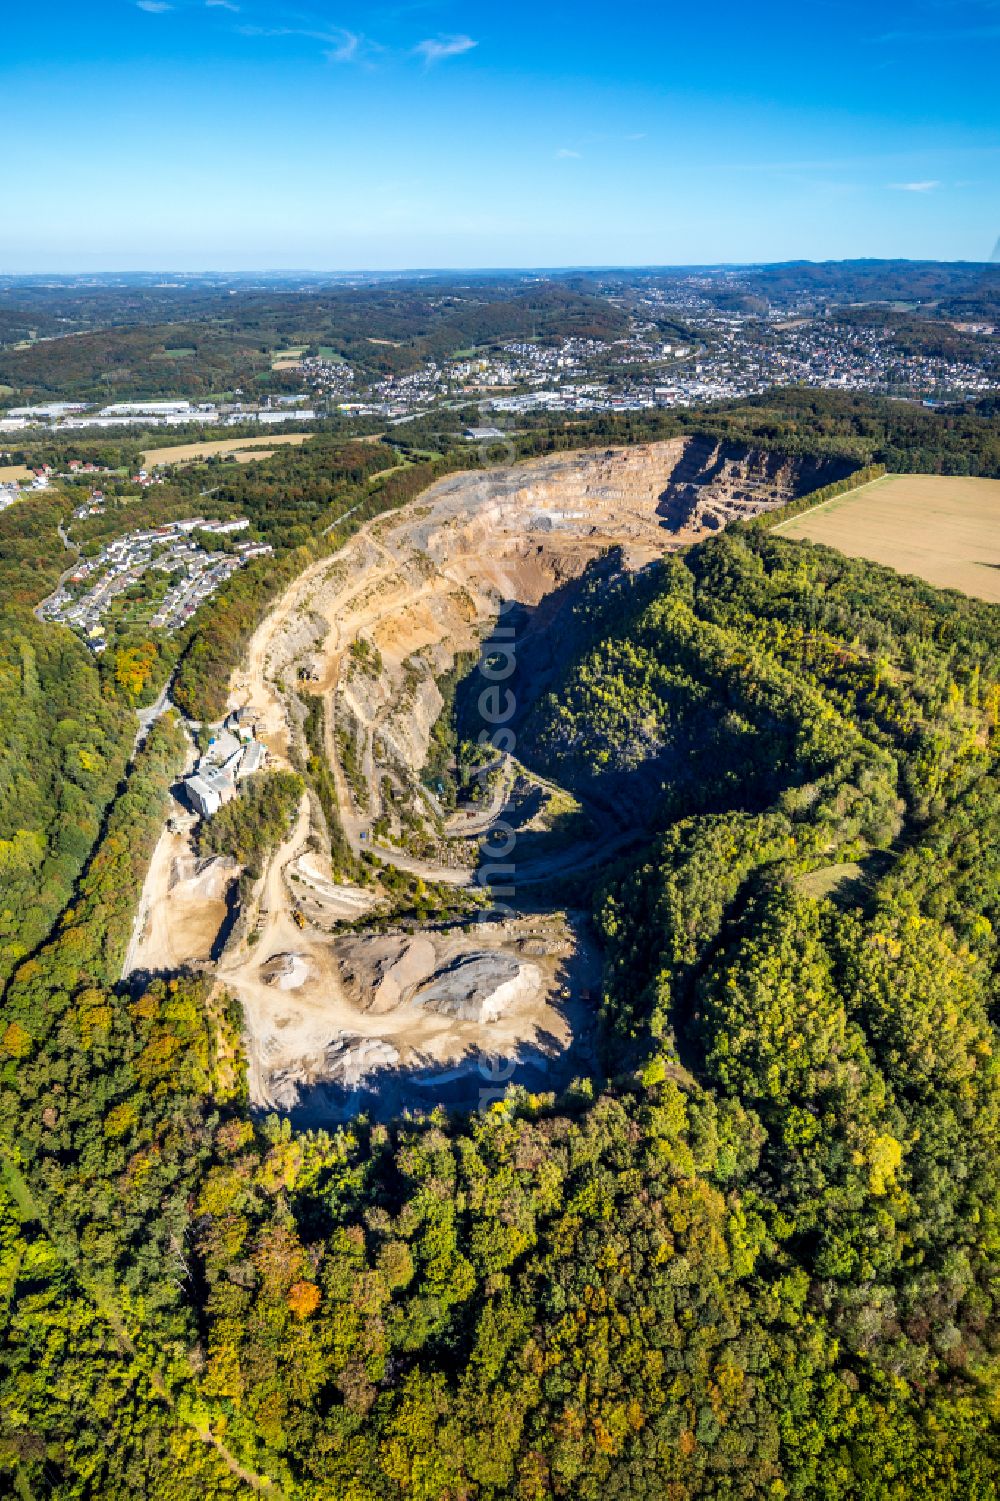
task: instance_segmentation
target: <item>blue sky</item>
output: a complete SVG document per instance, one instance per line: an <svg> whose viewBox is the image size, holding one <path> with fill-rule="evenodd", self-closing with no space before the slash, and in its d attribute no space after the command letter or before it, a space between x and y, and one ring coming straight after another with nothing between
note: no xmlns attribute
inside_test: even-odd
<svg viewBox="0 0 1000 1501"><path fill-rule="evenodd" d="M913 0L906 5L814 0L803 4L619 5L513 0L503 6L411 0L383 6L283 0L7 0L0 41L0 81L6 122L0 207L0 272L113 269L317 269L735 262L866 255L986 260L1000 234L1000 1Z"/></svg>

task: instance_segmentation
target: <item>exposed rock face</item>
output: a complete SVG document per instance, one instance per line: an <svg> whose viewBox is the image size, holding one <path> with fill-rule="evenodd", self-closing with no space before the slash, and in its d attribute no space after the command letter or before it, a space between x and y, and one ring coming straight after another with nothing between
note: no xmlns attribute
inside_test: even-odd
<svg viewBox="0 0 1000 1501"><path fill-rule="evenodd" d="M535 611L580 577L586 568L610 548L618 549L619 565L633 570L736 519L751 517L843 476L851 467L845 460L804 458L694 436L622 448L554 455L529 465L449 476L433 487L412 511L385 523L376 546L369 544L360 561L370 566L370 583L337 612L334 638L340 649L359 638L367 648L358 658L345 653L332 712L341 734L351 741L365 787L354 786L360 817L387 816L395 839L407 838L406 825L420 827L420 838L438 841L419 778L442 701L436 680L451 668L456 654L475 648L480 630L503 598ZM393 796L383 796L386 778Z"/></svg>
<svg viewBox="0 0 1000 1501"><path fill-rule="evenodd" d="M807 459L696 436L632 446L553 454L527 464L447 475L411 505L371 523L331 562L311 571L286 595L248 682L258 670L270 685L258 704L279 752L288 751L289 721L297 721L299 745L306 696L323 697L327 744L346 834L355 848L392 847L410 860L452 870L469 866L477 855L469 839L446 833L447 808L438 801L437 778L423 778L431 748L443 748L433 730L444 705L440 684L459 658L476 651L502 606L517 605L529 630L517 653L519 711L524 708L526 685L557 673L563 660L559 632L573 621L568 596L589 567L613 553L617 569L636 570L711 533L731 519L752 516L843 476L847 461ZM551 646L543 639L547 622L554 627Z"/></svg>
<svg viewBox="0 0 1000 1501"><path fill-rule="evenodd" d="M370 1075L383 1069L399 1067L400 1053L391 1043L379 1039L354 1037L343 1033L327 1050L319 1074L321 1078L350 1089L356 1088Z"/></svg>
<svg viewBox="0 0 1000 1501"><path fill-rule="evenodd" d="M365 1109L387 1116L409 1107L425 1108L431 1097L470 1107L490 1083L481 1066L486 1047L512 1060L520 1079L543 1082L553 1068L561 1078L569 1058L558 1014L545 1010L545 996L551 989L552 944L542 945L537 964L510 952L480 947L454 953L467 937L459 933L433 938L397 934L342 940L337 945L346 1006L336 1004L335 980L325 995L333 1023L327 1031L314 973L293 998L267 1005L267 1027L258 1029L252 1062L257 1073L257 1102L307 1120L347 1119ZM266 983L283 989L305 963L301 955L286 953L269 958L259 971ZM484 943L502 935L485 924ZM520 943L508 932L507 942Z"/></svg>
<svg viewBox="0 0 1000 1501"><path fill-rule="evenodd" d="M698 437L685 441L656 508L668 530L719 529L731 520L746 519L781 505L846 476L852 467L846 460L791 456Z"/></svg>
<svg viewBox="0 0 1000 1501"><path fill-rule="evenodd" d="M371 1082L383 1071L397 1069L401 1061L399 1052L391 1043L378 1039L361 1037L344 1032L340 1034L327 1046L322 1057L302 1066L275 1070L270 1076L270 1091L274 1107L287 1112L295 1111L310 1094L328 1089L331 1095L350 1095Z"/></svg>
<svg viewBox="0 0 1000 1501"><path fill-rule="evenodd" d="M539 992L542 982L541 972L535 965L524 963L512 956L500 953L482 953L464 956L436 974L431 982L416 992L414 1003L452 1018L484 1024L495 1022L519 1002L530 1000Z"/></svg>

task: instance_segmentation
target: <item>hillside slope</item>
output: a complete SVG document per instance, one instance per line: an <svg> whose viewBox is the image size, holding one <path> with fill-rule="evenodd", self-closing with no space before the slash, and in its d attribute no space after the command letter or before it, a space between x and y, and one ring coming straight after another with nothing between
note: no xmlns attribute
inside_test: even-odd
<svg viewBox="0 0 1000 1501"><path fill-rule="evenodd" d="M996 611L816 548L738 529L583 595L559 677L526 711L523 754L618 804L623 791L648 845L595 882L592 907L607 957L602 1009L607 1077L579 1081L561 1100L520 1091L499 1107L484 1075L483 1111L302 1134L246 1115L231 1013L203 981L181 976L132 998L113 991L131 911L116 893L150 841L171 744L154 745L131 804L115 811L74 913L10 988L0 1114L12 1156L2 1198L4 1432L0 1460L7 1488L71 1498L142 1493L184 1500L246 1493L364 1501L592 1498L996 1497L1000 1474L992 1396L998 1373L1000 1089L995 1029L1000 887L996 746L1000 628Z"/></svg>

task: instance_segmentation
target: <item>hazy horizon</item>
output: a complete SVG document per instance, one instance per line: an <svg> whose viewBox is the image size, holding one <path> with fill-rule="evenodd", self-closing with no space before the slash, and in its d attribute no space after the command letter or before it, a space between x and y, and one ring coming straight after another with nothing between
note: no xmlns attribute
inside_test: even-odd
<svg viewBox="0 0 1000 1501"><path fill-rule="evenodd" d="M304 279L308 280L370 278L428 278L438 276L500 277L623 274L704 274L776 269L804 265L815 267L858 264L947 265L1000 270L997 257L981 260L959 257L885 257L862 255L821 259L793 256L771 261L724 261L677 263L611 262L547 265L520 264L498 265L478 264L383 267L369 266L332 267L279 265L236 267L200 265L182 266L174 264L148 268L103 266L17 271L0 266L0 280L34 280L51 277L56 280L105 279L146 279L175 276L203 279Z"/></svg>

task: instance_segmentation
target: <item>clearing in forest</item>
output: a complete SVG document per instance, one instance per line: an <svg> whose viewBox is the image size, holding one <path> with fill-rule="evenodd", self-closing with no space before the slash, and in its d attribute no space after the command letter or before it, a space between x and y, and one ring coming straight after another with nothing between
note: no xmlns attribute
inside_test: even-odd
<svg viewBox="0 0 1000 1501"><path fill-rule="evenodd" d="M821 505L774 528L779 535L827 544L849 555L885 564L904 574L915 574L937 587L952 588L993 603L1000 602L1000 479L908 474L891 474Z"/></svg>
<svg viewBox="0 0 1000 1501"><path fill-rule="evenodd" d="M165 447L148 451L143 455L146 469L162 465L188 463L219 455L235 455L239 461L247 462L252 458L270 457L270 453L251 453L256 449L274 450L277 445L300 445L314 434L308 433L279 433L260 437L209 441Z"/></svg>

